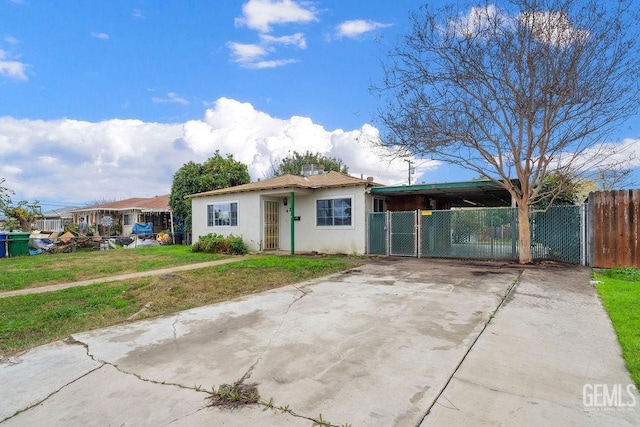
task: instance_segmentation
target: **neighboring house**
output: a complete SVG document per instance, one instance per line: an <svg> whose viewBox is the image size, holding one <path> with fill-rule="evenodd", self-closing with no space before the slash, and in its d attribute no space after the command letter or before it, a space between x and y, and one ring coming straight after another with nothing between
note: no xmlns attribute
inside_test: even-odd
<svg viewBox="0 0 640 427"><path fill-rule="evenodd" d="M45 212L42 214L42 218L35 221L34 225L35 229L42 231L50 231L60 233L64 232L65 226L73 221L73 216L72 211L78 208L68 207L61 208Z"/></svg>
<svg viewBox="0 0 640 427"><path fill-rule="evenodd" d="M307 176L286 175L266 180L186 196L192 201L192 228L194 239L212 233L228 236L241 236L248 248L253 251L279 250L308 252L362 254L366 252L366 220L369 212L384 210L383 198L376 199L370 193L371 188L381 185L373 182L373 178L361 179L332 171L327 173L320 171Z"/></svg>
<svg viewBox="0 0 640 427"><path fill-rule="evenodd" d="M102 235L114 233L110 232L116 224L122 226L122 235L126 236L130 235L134 224L151 222L153 225L153 233L157 233L165 230L170 230L172 226L172 214L169 204L169 195L164 195L147 198L132 198L110 203L75 209L71 211L73 215L73 220L76 224L81 216L85 218L91 228L92 227Z"/></svg>

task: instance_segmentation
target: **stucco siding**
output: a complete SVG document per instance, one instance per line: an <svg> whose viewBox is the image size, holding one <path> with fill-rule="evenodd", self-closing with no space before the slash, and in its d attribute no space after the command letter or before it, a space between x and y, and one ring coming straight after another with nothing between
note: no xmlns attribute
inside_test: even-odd
<svg viewBox="0 0 640 427"><path fill-rule="evenodd" d="M318 189L295 195L294 206L294 216L300 219L294 220L295 252L306 252L362 254L366 252L366 215L371 209L371 196L366 194L365 185L340 188ZM279 218L278 228L279 250L291 251L291 212L292 204L289 192L272 193L255 191L251 192L200 197L192 199L192 226L194 242L201 236L211 233L240 236L251 251L262 251L264 239L263 232L264 200L277 201ZM339 226L317 226L316 209L316 201L322 199L341 199L348 197L351 201L351 225ZM233 203L238 202L238 225L230 227L207 226L207 205L215 203Z"/></svg>
<svg viewBox="0 0 640 427"><path fill-rule="evenodd" d="M205 197L192 199L192 222L193 242L195 243L199 237L209 234L217 234L225 236L233 235L242 237L245 243L251 251L256 251L260 250L259 244L260 240L260 214L259 197L250 193L242 193L240 194L231 194L214 197ZM216 203L238 203L238 222L237 226L209 226L207 223L207 206Z"/></svg>

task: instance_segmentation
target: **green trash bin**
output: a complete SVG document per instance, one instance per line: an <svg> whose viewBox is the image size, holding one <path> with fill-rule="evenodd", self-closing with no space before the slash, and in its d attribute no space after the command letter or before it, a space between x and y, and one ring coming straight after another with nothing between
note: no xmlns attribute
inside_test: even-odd
<svg viewBox="0 0 640 427"><path fill-rule="evenodd" d="M5 233L0 232L0 258L6 257L6 250L7 234Z"/></svg>
<svg viewBox="0 0 640 427"><path fill-rule="evenodd" d="M29 254L29 241L30 233L26 232L13 232L8 234L8 253L10 257Z"/></svg>

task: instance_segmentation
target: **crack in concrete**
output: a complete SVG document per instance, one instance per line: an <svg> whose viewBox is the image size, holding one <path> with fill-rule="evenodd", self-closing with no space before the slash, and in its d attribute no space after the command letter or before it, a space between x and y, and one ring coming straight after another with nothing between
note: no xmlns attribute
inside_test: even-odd
<svg viewBox="0 0 640 427"><path fill-rule="evenodd" d="M473 348L485 331L499 310L504 306L514 290L520 282L525 270L521 270L518 276L512 282L506 290L494 311L490 313L489 317L476 337L474 338L469 347L460 360L437 395L435 397L433 401L422 417L418 421L415 425L418 427L422 424L433 408L441 396L443 396L446 389L451 382Z"/></svg>
<svg viewBox="0 0 640 427"><path fill-rule="evenodd" d="M172 323L173 337L174 342L175 346L176 353L180 352L179 351L179 345L178 341L177 334L176 326L179 320L179 313L178 313L175 318L174 322Z"/></svg>
<svg viewBox="0 0 640 427"><path fill-rule="evenodd" d="M106 366L110 366L120 373L127 375L132 376L141 381L159 385L165 385L198 392L210 395L213 393L196 386L190 387L177 383L154 380L133 372L129 372L122 369L116 364L99 358L90 351L89 344L78 340L71 335L63 341L70 345L79 345L84 347L87 355L90 359L99 364L97 367L70 381L51 393L43 399L29 406L18 411L12 415L1 420L0 423L8 420L26 411L43 403L53 396L72 384L78 381L96 371L100 370ZM271 345L273 340L281 330L285 320L293 305L310 293L295 285L291 285L302 294L291 302L283 313L279 324L266 345L262 350L255 361L249 368L242 378L235 383L239 384L243 383L246 379L250 378L251 374ZM326 420L299 414L285 406L274 406L271 398L270 402L263 401L258 403L266 408L313 422L315 425L319 425L320 421L327 427L341 427ZM169 425L188 417L201 411L208 406L204 405L190 414L186 414L167 423L164 425ZM174 343L178 346L177 331L176 326L179 320L177 315L175 321L172 323Z"/></svg>
<svg viewBox="0 0 640 427"><path fill-rule="evenodd" d="M186 418L196 414L206 408L206 406L204 406L190 413L174 419L162 425L170 425L180 421Z"/></svg>
<svg viewBox="0 0 640 427"><path fill-rule="evenodd" d="M282 315L281 320L278 326L274 332L269 339L268 343L266 345L262 350L255 361L248 369L242 377L236 382L241 385L245 380L251 377L251 374L255 368L262 359L264 355L270 347L273 340L279 333L290 310L292 306L306 296L308 293L303 290L295 285L292 286L302 294L302 295L295 299L288 305L286 310Z"/></svg>
<svg viewBox="0 0 640 427"><path fill-rule="evenodd" d="M313 422L313 426L320 425L328 427L340 427L339 425L335 425L324 419L320 420L320 418L315 418L299 414L294 411L286 406L275 406L273 403L273 398L268 402L260 402L260 404L266 408L264 410L268 409L272 409L274 411L278 411L284 414L288 414L295 417L307 420ZM343 426L346 424L342 424Z"/></svg>
<svg viewBox="0 0 640 427"><path fill-rule="evenodd" d="M89 346L87 343L77 340L72 335L63 341L70 345L79 345L85 348L86 354L90 359L99 364L96 368L92 369L55 390L44 398L25 408L18 410L12 415L0 420L0 424L43 403L67 387L71 385L94 372L98 371L106 366L111 366L119 372L123 374L132 376L141 381L159 385L166 385L207 394L211 396L211 392L204 390L199 387L190 387L177 383L156 380L145 378L138 374L132 372L128 372L122 369L116 364L100 359L90 352ZM192 413L171 421L166 424L171 424L181 419L192 415L206 408L204 404L202 407ZM175 338L175 321L174 323L174 340Z"/></svg>
<svg viewBox="0 0 640 427"><path fill-rule="evenodd" d="M107 365L112 367L122 374L129 375L134 377L141 381L159 385L166 385L194 391L202 393L211 394L211 393L196 386L190 387L177 383L162 381L146 378L139 374L121 369L117 364L100 359L90 352L89 345L86 343L79 341L72 337L70 337L64 342L81 345L85 348L87 356L96 362L101 364L103 366Z"/></svg>
<svg viewBox="0 0 640 427"><path fill-rule="evenodd" d="M292 285L295 289L299 291L302 295L296 298L288 305L286 310L282 315L280 323L270 338L267 344L263 349L255 361L246 372L235 384L241 384L246 380L251 377L251 374L271 345L274 338L278 335L287 316L294 304L295 304L310 293L295 285ZM258 403L264 407L264 409L271 409L275 411L279 411L284 414L288 414L292 416L310 421L314 423L314 425L320 425L320 419L307 416L297 413L293 410L283 406L275 406L273 403L273 398L268 401L262 401ZM332 424L326 420L322 420L322 425L329 427L338 427L340 426Z"/></svg>
<svg viewBox="0 0 640 427"><path fill-rule="evenodd" d="M103 368L105 366L101 364L95 368L90 370L82 375L63 385L57 389L53 391L45 397L35 403L17 411L12 415L1 420L0 419L0 424L15 417L20 414L29 410L45 402L52 397L67 387L98 370Z"/></svg>
<svg viewBox="0 0 640 427"><path fill-rule="evenodd" d="M526 399L533 399L541 401L568 409L574 410L576 408L574 406L566 405L561 403L557 401L547 399L543 397L537 397L539 396L521 394L510 391L503 389L499 389L483 384L478 383L470 380L458 377L456 380L462 382L494 392L499 393L507 394L509 395ZM532 403L537 404L537 402L532 402L529 400L527 400L528 403Z"/></svg>

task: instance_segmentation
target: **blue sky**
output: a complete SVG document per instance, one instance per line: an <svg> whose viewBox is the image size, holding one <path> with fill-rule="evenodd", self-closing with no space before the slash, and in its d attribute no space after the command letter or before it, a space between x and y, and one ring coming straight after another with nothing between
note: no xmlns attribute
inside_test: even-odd
<svg viewBox="0 0 640 427"><path fill-rule="evenodd" d="M90 0L66 1L0 0L0 178L17 193L15 199L41 200L44 210L62 205L165 194L170 192L172 176L186 161L203 162L215 152L229 153L248 165L253 180L266 178L270 167L292 151L316 151L343 159L353 175L371 176L387 185L407 182L407 163L375 150L363 143L362 135L376 135L376 101L369 91L370 84L381 82L381 59L409 28L408 15L422 4L423 0L346 0L308 1L297 0L191 1ZM418 181L432 182L470 179L473 175L441 165L418 161ZM637 130L631 130L621 138L637 138Z"/></svg>
<svg viewBox="0 0 640 427"><path fill-rule="evenodd" d="M406 28L408 12L420 6L421 1L321 1L309 3L289 1L278 7L269 2L213 1L58 1L3 1L0 11L3 22L1 47L7 56L24 64L21 82L2 81L3 102L0 106L0 114L21 118L57 119L65 117L96 122L116 118L133 118L145 121L172 123L201 118L206 105L222 97L251 103L256 109L277 117L307 116L326 128L355 128L370 120L373 112L367 87L371 80L379 76L378 59L399 32ZM346 32L340 32L340 25L353 20L364 20L370 25Z"/></svg>

